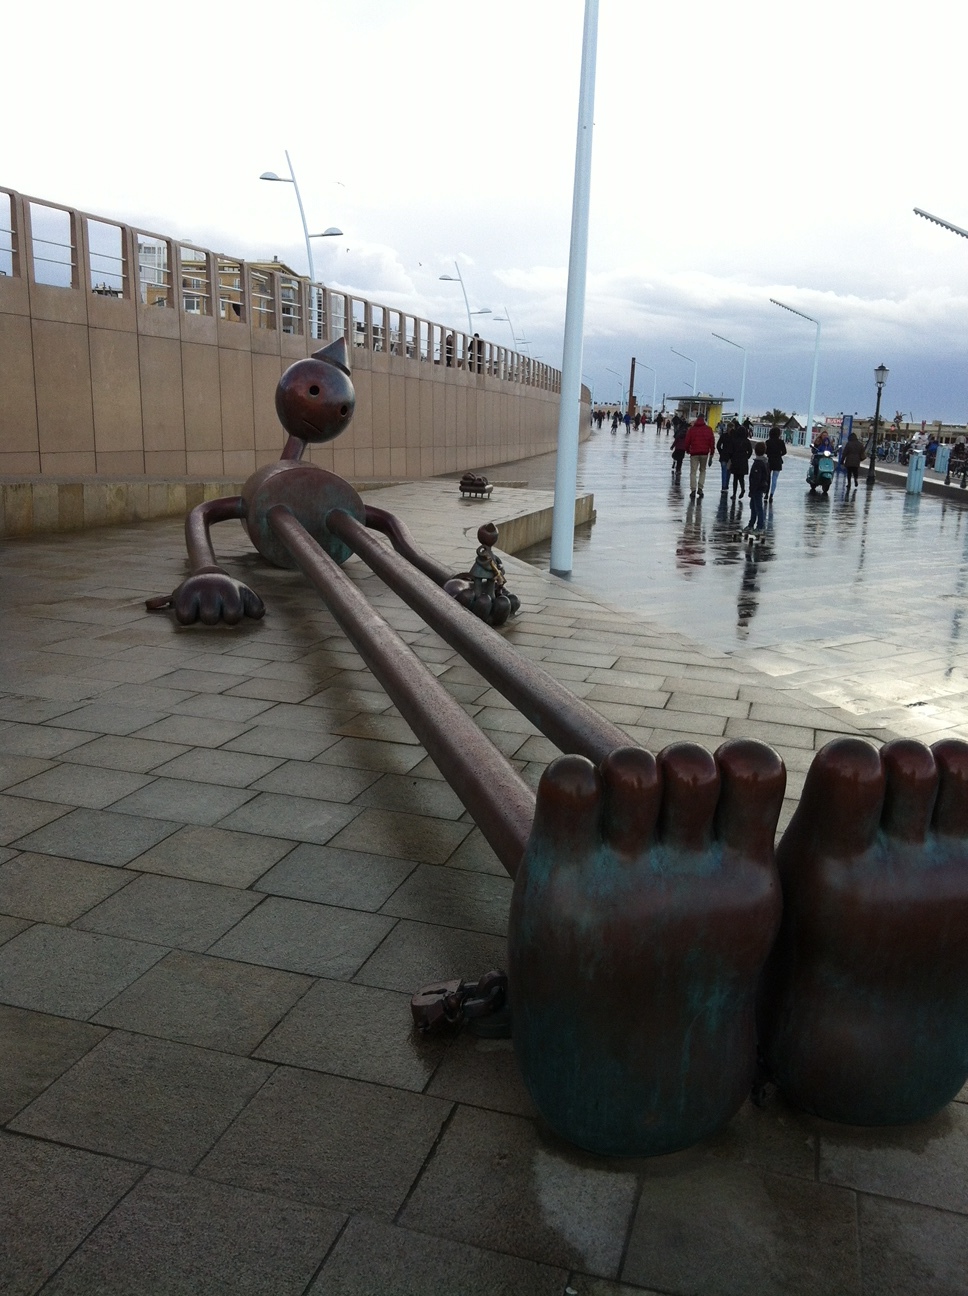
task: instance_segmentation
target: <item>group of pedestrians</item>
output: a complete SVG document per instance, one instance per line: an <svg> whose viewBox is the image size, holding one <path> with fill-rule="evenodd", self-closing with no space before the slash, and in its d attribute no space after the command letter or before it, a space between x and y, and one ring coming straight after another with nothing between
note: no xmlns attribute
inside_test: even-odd
<svg viewBox="0 0 968 1296"><path fill-rule="evenodd" d="M686 454L690 457L690 498L703 499L706 469L713 464L714 455L718 453L721 469L721 494L727 496L731 479L733 504L746 496L748 479L750 507L750 522L744 533L751 538L762 538L766 526L765 513L767 498L773 502L786 450L780 429L772 429L767 441L753 442L748 419L741 423L734 419L722 428L717 439L702 415L689 424L677 416L673 421L673 472L678 478Z"/></svg>

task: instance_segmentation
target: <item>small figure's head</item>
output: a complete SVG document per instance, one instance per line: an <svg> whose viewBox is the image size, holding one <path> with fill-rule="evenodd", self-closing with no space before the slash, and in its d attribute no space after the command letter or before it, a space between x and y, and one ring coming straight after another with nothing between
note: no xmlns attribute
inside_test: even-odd
<svg viewBox="0 0 968 1296"><path fill-rule="evenodd" d="M307 359L297 361L284 372L277 386L275 400L278 417L288 434L305 442L318 444L332 440L343 432L352 418L355 406L355 393L350 374L345 339L341 338Z"/></svg>

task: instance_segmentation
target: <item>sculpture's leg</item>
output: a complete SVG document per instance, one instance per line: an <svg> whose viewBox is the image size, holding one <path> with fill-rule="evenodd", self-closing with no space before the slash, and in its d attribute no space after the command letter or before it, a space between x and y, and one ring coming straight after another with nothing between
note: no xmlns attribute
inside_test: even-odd
<svg viewBox="0 0 968 1296"><path fill-rule="evenodd" d="M846 738L833 741L814 758L799 806L776 852L785 903L780 933L762 980L758 1023L765 1062L781 1091L798 1106L829 1119L864 1125L908 1123L928 1116L946 1104L968 1079L968 744L951 739L932 748L907 740L888 744L881 752L863 740Z"/></svg>
<svg viewBox="0 0 968 1296"><path fill-rule="evenodd" d="M243 583L232 577L218 565L210 535L210 526L221 521L242 518L244 502L240 496L202 502L191 510L185 521L186 541L192 574L169 595L152 598L146 601L147 610L159 610L172 607L180 624L186 625L199 621L209 626L222 622L231 625L237 624L245 616L258 619L264 615L265 608L261 598Z"/></svg>
<svg viewBox="0 0 968 1296"><path fill-rule="evenodd" d="M530 1093L548 1124L569 1141L604 1155L653 1155L684 1147L724 1126L750 1092L756 1061L754 1022L755 987L779 922L779 895L771 844L786 782L783 764L775 752L759 743L727 742L714 757L695 744L674 744L656 759L639 748L614 751L597 770L582 757L564 756L550 766L541 780L531 838L515 881L509 935L509 977L515 1051Z"/></svg>

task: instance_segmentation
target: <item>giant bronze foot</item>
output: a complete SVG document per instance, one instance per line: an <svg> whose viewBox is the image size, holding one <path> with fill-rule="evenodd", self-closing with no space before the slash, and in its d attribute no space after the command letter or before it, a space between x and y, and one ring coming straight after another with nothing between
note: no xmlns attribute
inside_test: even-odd
<svg viewBox="0 0 968 1296"><path fill-rule="evenodd" d="M795 1105L827 1119L863 1125L901 1124L926 1118L952 1099L968 1077L968 744L953 739L930 748L908 739L887 744L881 752L863 740L846 738L829 743L813 760L801 801L776 853L785 903L781 931L763 977L759 1024L764 1061L780 1089Z"/></svg>
<svg viewBox="0 0 968 1296"><path fill-rule="evenodd" d="M748 1095L755 1070L754 1008L756 983L779 924L780 899L773 858L773 840L786 779L783 763L771 748L749 741L726 742L714 757L695 744L673 744L656 759L640 748L620 748L603 761L600 772L586 759L568 755L555 761L541 778L531 838L515 881L509 936L509 969L514 1045L524 1078L540 1112L557 1133L584 1148L607 1155L653 1155L682 1148L723 1127Z"/></svg>

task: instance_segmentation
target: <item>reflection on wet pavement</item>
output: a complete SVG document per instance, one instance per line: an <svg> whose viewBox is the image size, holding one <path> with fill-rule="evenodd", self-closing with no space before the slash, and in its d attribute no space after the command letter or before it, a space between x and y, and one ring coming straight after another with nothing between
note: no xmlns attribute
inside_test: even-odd
<svg viewBox="0 0 968 1296"><path fill-rule="evenodd" d="M810 493L805 483L806 458L789 453L767 521L766 539L751 546L742 533L749 520L749 501L720 494L718 462L707 475L705 499L689 499L688 466L678 482L671 473L670 441L649 431L625 438L597 432L579 451L579 490L594 492L598 521L576 533L573 580L612 601L865 716L868 721L878 716L897 731L933 737L954 727L968 737L968 510L949 501L880 485L847 491L839 474L828 496ZM553 455L525 462L530 486L553 486ZM549 566L547 543L517 555L542 568Z"/></svg>

